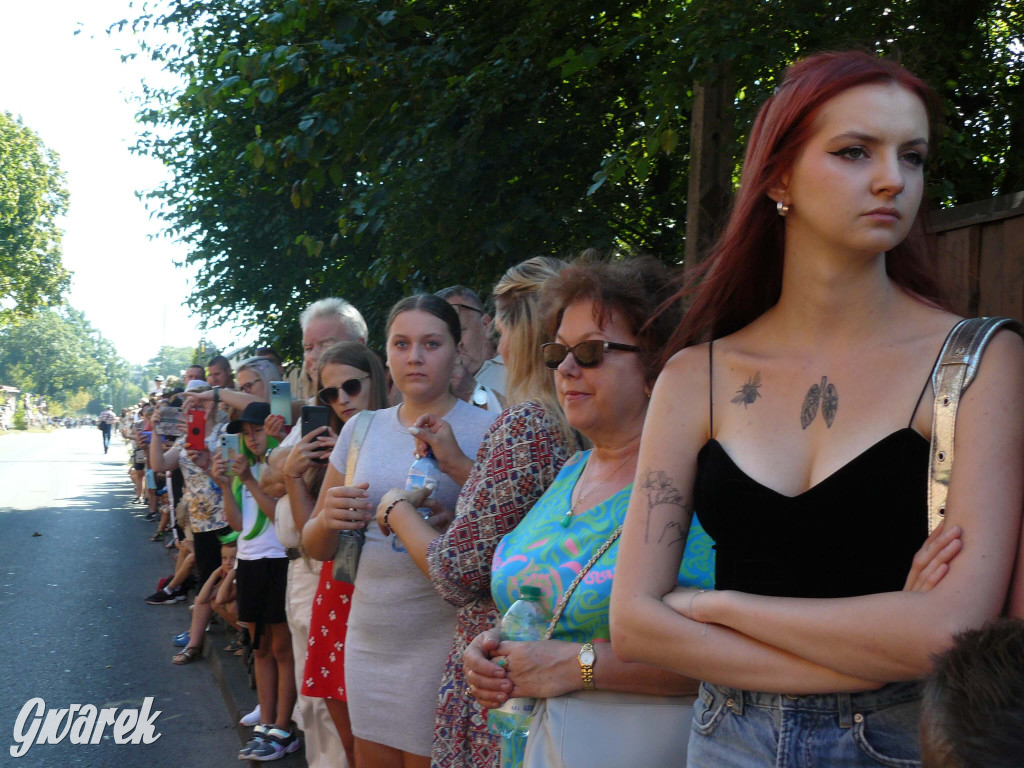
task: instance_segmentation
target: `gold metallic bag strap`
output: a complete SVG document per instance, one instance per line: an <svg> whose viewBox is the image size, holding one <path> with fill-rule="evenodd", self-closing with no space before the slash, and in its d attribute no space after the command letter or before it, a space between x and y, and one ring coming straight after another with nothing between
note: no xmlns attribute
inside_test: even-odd
<svg viewBox="0 0 1024 768"><path fill-rule="evenodd" d="M353 417L355 421L347 455L345 483L350 486L354 481L355 472L361 448L376 411L362 411Z"/></svg>
<svg viewBox="0 0 1024 768"><path fill-rule="evenodd" d="M932 375L932 385L935 395L929 465L928 494L928 533L932 532L941 522L945 513L949 482L952 474L956 417L961 397L973 381L985 347L995 333L1005 326L1024 336L1024 327L1017 321L1007 318L974 318L960 321L949 334Z"/></svg>
<svg viewBox="0 0 1024 768"><path fill-rule="evenodd" d="M582 579L611 546L621 534L623 526L619 525L591 558L583 567L570 584L554 610L552 618L547 628L544 639L550 639L559 620L569 600Z"/></svg>

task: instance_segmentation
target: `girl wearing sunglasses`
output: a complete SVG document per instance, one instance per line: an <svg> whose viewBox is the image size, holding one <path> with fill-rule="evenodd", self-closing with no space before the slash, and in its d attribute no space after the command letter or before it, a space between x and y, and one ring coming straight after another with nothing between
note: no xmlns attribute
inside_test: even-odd
<svg viewBox="0 0 1024 768"><path fill-rule="evenodd" d="M329 347L320 357L316 374L317 404L329 408L329 427L320 427L301 438L290 451L282 469L294 519L305 523L312 513L327 471L327 460L345 423L362 410L377 410L386 406L386 386L384 370L375 353L359 342L341 342ZM306 658L301 685L301 695L324 700L344 747L350 765L354 765L354 746L346 696L343 651L353 588L351 584L334 581L332 577L333 562L327 561L322 564L309 626L308 643L305 638Z"/></svg>
<svg viewBox="0 0 1024 768"><path fill-rule="evenodd" d="M353 477L345 477L348 452L354 425L350 419L334 447L314 516L303 529L303 544L313 557L330 560L337 551L339 530L367 529L353 592L345 650L346 690L355 744L356 764L387 767L426 768L429 764L439 680L451 642L456 609L437 596L428 578L413 564L405 550L383 534L376 524L366 527L381 497L391 488L404 486L416 449L410 429L422 414L441 414L451 425L461 451L474 456L494 415L457 399L449 390L461 333L458 314L446 301L430 294L402 299L390 312L386 331L388 368L404 400L399 406L378 411L373 417L362 444ZM425 506L454 507L461 483L444 475ZM326 382L340 388L347 378Z"/></svg>

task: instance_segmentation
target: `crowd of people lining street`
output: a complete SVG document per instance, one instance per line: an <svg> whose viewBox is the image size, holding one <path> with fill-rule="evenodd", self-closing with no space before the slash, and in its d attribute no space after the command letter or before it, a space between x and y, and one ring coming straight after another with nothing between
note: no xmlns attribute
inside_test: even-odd
<svg viewBox="0 0 1024 768"><path fill-rule="evenodd" d="M189 624L175 640L174 665L199 661L212 614L238 633L231 650L252 654L259 707L245 719L254 732L238 758L265 762L303 748L310 766L475 768L572 766L1004 766L1024 764L1024 576L1021 513L1024 502L1024 347L1011 322L993 334L960 401L942 524L929 531L929 481L938 360L959 319L948 310L929 256L921 216L933 97L925 84L895 63L857 52L815 55L792 66L754 123L734 209L702 272L685 284L654 258L530 258L508 270L485 299L461 285L403 298L389 312L383 356L365 346L370 332L358 308L340 298L319 299L302 313L301 392L281 405L282 359L267 349L233 367L220 356L184 372L181 390L159 391L136 412L122 412L116 427L128 440L134 494L178 559L147 602L160 606L195 597ZM531 640L509 639L498 620L535 587L548 629ZM431 457L438 474L422 487L407 483L412 463ZM487 717L495 709L528 726L505 732Z"/></svg>

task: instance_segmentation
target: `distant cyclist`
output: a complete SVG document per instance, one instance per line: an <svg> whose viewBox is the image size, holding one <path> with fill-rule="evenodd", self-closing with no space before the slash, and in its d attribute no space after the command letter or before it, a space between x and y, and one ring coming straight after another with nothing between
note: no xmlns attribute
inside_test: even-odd
<svg viewBox="0 0 1024 768"><path fill-rule="evenodd" d="M99 427L102 433L104 453L108 453L112 432L112 427L118 420L112 405L107 405L101 413L99 417Z"/></svg>

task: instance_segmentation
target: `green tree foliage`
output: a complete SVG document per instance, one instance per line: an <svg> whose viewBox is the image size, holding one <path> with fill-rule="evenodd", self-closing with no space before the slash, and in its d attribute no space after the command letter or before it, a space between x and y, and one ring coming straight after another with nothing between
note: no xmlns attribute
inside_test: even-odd
<svg viewBox="0 0 1024 768"><path fill-rule="evenodd" d="M16 430L24 431L28 429L28 421L26 412L23 403L19 401L13 417L13 424Z"/></svg>
<svg viewBox="0 0 1024 768"><path fill-rule="evenodd" d="M70 276L61 261L61 233L56 221L66 210L68 198L57 155L44 146L40 138L17 118L6 112L0 114L0 323L27 317L39 307L54 306L60 303L63 292L68 288Z"/></svg>
<svg viewBox="0 0 1024 768"><path fill-rule="evenodd" d="M256 326L283 349L297 348L297 312L315 298L337 293L356 301L378 334L388 305L400 295L460 282L486 291L507 266L535 254L568 255L590 246L629 252L648 251L675 263L684 251L692 84L722 76L735 85L735 161L753 115L793 58L818 49L857 46L896 56L939 88L945 100L945 133L932 160L932 193L945 204L967 202L1021 186L1024 148L1020 11L997 0L936 0L750 3L746 0L639 0L609 4L592 0L492 0L488 3L378 0L198 0L143 4L139 18L115 26L131 28L180 86L146 86L139 118L144 128L137 150L163 160L175 177L148 196L172 235L185 241L201 274L193 300L209 322L233 321Z"/></svg>
<svg viewBox="0 0 1024 768"><path fill-rule="evenodd" d="M148 392L152 389L155 376L160 375L166 378L170 376L180 377L183 371L195 362L197 354L197 349L190 347L175 347L166 345L161 347L156 356L150 359L138 372L134 381Z"/></svg>
<svg viewBox="0 0 1024 768"><path fill-rule="evenodd" d="M0 381L40 396L71 411L77 410L92 400L103 400L103 404L113 403L118 408L138 402L139 389L131 384L128 364L117 355L113 345L91 326L81 313L68 306L58 310L42 309L16 325L0 325Z"/></svg>

